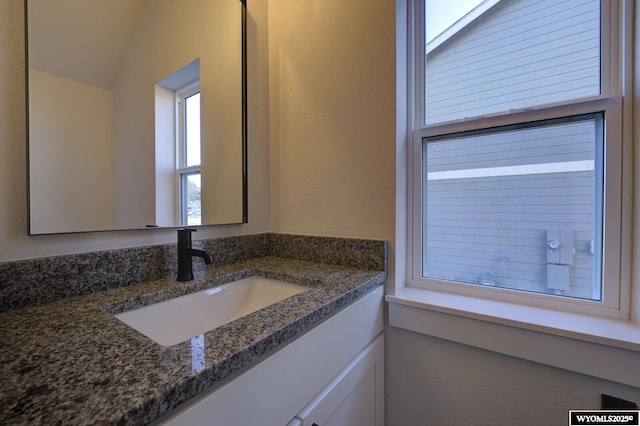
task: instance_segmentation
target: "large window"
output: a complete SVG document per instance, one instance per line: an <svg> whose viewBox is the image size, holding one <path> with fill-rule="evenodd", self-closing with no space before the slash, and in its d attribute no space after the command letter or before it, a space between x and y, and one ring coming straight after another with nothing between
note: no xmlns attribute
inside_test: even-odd
<svg viewBox="0 0 640 426"><path fill-rule="evenodd" d="M627 148L624 114L626 36L631 36L624 17L630 14L631 1L569 0L496 0L448 2L444 11L439 0L414 1L417 32L415 102L415 128L411 151L412 208L410 250L413 254L409 272L412 286L592 312L619 317L626 316L628 284L624 276L623 248L630 232L625 214L623 157Z"/></svg>

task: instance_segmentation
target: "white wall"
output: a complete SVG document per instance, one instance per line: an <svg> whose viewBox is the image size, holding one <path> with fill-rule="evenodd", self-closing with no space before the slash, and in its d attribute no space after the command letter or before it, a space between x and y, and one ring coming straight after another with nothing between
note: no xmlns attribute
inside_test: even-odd
<svg viewBox="0 0 640 426"><path fill-rule="evenodd" d="M161 226L169 226L180 222L179 209L176 205L177 196L175 165L177 164L175 138L176 133L175 122L175 91L156 85L155 90L155 220L154 224Z"/></svg>
<svg viewBox="0 0 640 426"><path fill-rule="evenodd" d="M27 173L26 150L24 26L24 0L5 0L0 6L0 108L0 261L5 261L84 252L176 242L176 230L150 230L31 236L27 236ZM267 52L266 18L267 14L266 2L249 2L249 90L252 95L249 101L249 188L249 223L244 225L212 226L200 228L194 239L211 238L221 236L263 232L268 230L269 222L268 129Z"/></svg>
<svg viewBox="0 0 640 426"><path fill-rule="evenodd" d="M600 394L604 393L640 403L640 389L603 380L471 347L390 327L386 332L387 351L386 355L387 425L482 426L521 426L568 425L568 410L573 409L598 409L600 405ZM628 365L629 369L638 369L636 365Z"/></svg>

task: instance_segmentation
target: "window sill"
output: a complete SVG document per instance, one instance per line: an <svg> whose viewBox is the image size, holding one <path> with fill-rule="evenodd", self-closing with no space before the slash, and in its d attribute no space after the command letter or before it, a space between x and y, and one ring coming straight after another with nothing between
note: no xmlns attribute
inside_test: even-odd
<svg viewBox="0 0 640 426"><path fill-rule="evenodd" d="M592 317L584 315L481 299L414 288L402 288L394 295L387 295L386 299L389 304L389 325L396 327L536 362L634 386L640 387L640 369L631 367L638 364L640 357L640 326L630 321Z"/></svg>

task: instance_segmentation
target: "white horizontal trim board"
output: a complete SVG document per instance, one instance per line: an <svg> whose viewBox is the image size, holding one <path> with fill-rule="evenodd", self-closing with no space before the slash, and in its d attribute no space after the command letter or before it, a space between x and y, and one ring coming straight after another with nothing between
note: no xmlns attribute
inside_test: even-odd
<svg viewBox="0 0 640 426"><path fill-rule="evenodd" d="M594 160L584 160L580 161L546 163L512 166L495 167L431 172L427 173L427 180L459 179L509 176L538 174L559 173L589 171L594 171Z"/></svg>

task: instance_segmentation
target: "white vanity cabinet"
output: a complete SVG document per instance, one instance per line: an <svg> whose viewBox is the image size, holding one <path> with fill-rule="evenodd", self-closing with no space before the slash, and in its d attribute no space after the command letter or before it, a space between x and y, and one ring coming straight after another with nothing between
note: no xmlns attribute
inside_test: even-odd
<svg viewBox="0 0 640 426"><path fill-rule="evenodd" d="M352 426L365 425L382 426L384 422L384 366L383 313L383 287L380 286L354 303L223 386L207 393L177 412L160 420L157 424L178 425L213 425L226 426L245 425L320 426Z"/></svg>
<svg viewBox="0 0 640 426"><path fill-rule="evenodd" d="M370 344L306 407L286 426L382 426L384 422L384 342L383 335L380 335Z"/></svg>

